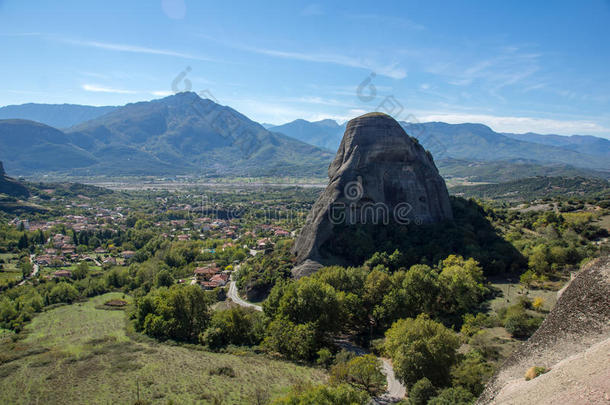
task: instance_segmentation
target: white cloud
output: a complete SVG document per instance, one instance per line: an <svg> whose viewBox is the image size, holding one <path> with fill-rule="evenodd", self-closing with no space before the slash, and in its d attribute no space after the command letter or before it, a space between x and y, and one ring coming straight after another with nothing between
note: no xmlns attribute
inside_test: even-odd
<svg viewBox="0 0 610 405"><path fill-rule="evenodd" d="M416 117L421 122L438 121L450 123L482 123L489 126L497 132L509 132L518 133L533 132L545 134L558 134L562 135L587 134L610 135L610 129L596 123L590 121L580 120L557 120L553 119L529 117L497 116L481 114L445 113L422 113Z"/></svg>
<svg viewBox="0 0 610 405"><path fill-rule="evenodd" d="M138 92L130 90L112 88L108 87L101 86L93 84L84 84L83 86L82 84L82 89L87 91L94 92L108 93L123 94L137 94Z"/></svg>

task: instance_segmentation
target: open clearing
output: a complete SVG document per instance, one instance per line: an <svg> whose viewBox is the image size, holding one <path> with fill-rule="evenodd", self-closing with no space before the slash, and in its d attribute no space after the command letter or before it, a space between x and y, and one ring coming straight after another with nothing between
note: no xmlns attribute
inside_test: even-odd
<svg viewBox="0 0 610 405"><path fill-rule="evenodd" d="M252 404L258 398L283 394L292 384L325 381L325 374L319 370L244 352L243 354L222 354L156 342L140 336L127 333L125 311L99 308L110 299L123 299L122 293L108 293L86 302L55 308L38 315L26 329L27 337L13 342L8 338L0 344L0 403L23 404L58 404L73 403L102 404L115 403L128 404L139 398L153 403L226 404ZM234 376L227 375L226 369L232 369Z"/></svg>

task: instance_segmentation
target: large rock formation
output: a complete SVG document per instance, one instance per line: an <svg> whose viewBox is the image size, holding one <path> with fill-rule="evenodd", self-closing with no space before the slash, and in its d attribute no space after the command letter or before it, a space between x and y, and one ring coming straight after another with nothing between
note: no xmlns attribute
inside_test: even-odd
<svg viewBox="0 0 610 405"><path fill-rule="evenodd" d="M352 225L362 223L386 224L393 222L400 224L437 222L453 218L445 182L439 174L432 157L414 138L410 137L394 119L383 113L371 113L355 118L349 122L337 153L328 170L329 184L314 205L292 251L296 254L298 266L293 269L293 276L300 277L310 274L328 261L319 248L333 236L333 227L339 224Z"/></svg>
<svg viewBox="0 0 610 405"><path fill-rule="evenodd" d="M555 306L532 337L521 345L504 363L489 383L477 403L486 404L609 404L610 395L610 256L605 256L588 263L564 290ZM534 366L545 367L550 371L530 381L525 381L524 377L525 371Z"/></svg>

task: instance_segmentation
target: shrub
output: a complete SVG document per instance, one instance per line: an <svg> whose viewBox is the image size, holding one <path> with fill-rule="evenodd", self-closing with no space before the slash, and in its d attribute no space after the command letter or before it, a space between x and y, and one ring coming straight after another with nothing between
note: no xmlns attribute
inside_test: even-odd
<svg viewBox="0 0 610 405"><path fill-rule="evenodd" d="M318 359L317 357L316 363L321 366L327 368L332 364L333 357L332 354L328 348L321 348L317 353Z"/></svg>
<svg viewBox="0 0 610 405"><path fill-rule="evenodd" d="M533 366L526 371L525 376L524 376L526 381L528 381L537 377L551 370L544 367L534 366Z"/></svg>
<svg viewBox="0 0 610 405"><path fill-rule="evenodd" d="M322 404L327 405L364 405L369 403L370 397L363 391L357 389L347 384L342 384L335 386L323 385L299 387L294 387L289 394L272 402L271 405L318 405Z"/></svg>
<svg viewBox="0 0 610 405"><path fill-rule="evenodd" d="M229 366L220 366L216 368L209 371L209 374L212 375L224 376L228 377L233 378L236 376L235 372L233 368Z"/></svg>
<svg viewBox="0 0 610 405"><path fill-rule="evenodd" d="M544 299L541 297L537 297L533 300L532 307L537 311L541 311L544 305Z"/></svg>
<svg viewBox="0 0 610 405"><path fill-rule="evenodd" d="M513 337L522 339L529 338L538 328L542 322L542 319L537 317L533 317L529 315L524 311L520 313L509 314L505 319L504 327Z"/></svg>

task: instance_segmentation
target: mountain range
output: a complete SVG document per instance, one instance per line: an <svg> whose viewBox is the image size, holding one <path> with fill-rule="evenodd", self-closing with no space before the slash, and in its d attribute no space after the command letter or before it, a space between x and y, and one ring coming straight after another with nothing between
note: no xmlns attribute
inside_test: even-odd
<svg viewBox="0 0 610 405"><path fill-rule="evenodd" d="M298 174L305 176L322 176L332 154L328 151L299 141L282 134L271 132L233 109L202 98L191 92L185 92L154 101L129 104L62 131L36 122L16 119L0 121L0 158L13 173L23 175L57 172L72 175L137 175L196 174L204 176L231 175L245 175L254 176Z"/></svg>
<svg viewBox="0 0 610 405"><path fill-rule="evenodd" d="M608 171L610 167L610 140L591 136L580 136L543 135L531 133L523 134L499 133L494 131L486 125L473 123L451 124L441 122L411 123L401 121L401 125L409 135L416 137L426 149L430 150L437 161L445 159L456 159L474 162L488 162L518 160L532 163L569 165L575 167ZM346 127L331 120L311 122L299 119L289 123L268 128L320 147L336 150Z"/></svg>
<svg viewBox="0 0 610 405"><path fill-rule="evenodd" d="M269 176L326 176L326 170L345 130L345 126L329 119L313 122L300 119L283 125L259 124L228 106L221 106L190 91L156 100L129 104L118 107L96 107L73 105L27 104L0 108L0 117L11 118L0 121L0 158L15 175L37 175L51 173L66 175L134 175ZM584 135L571 136L499 133L482 124L450 124L439 122L415 123L399 122L406 131L432 153L442 175L476 181L503 181L536 175L553 176L585 176L610 177L610 140Z"/></svg>

